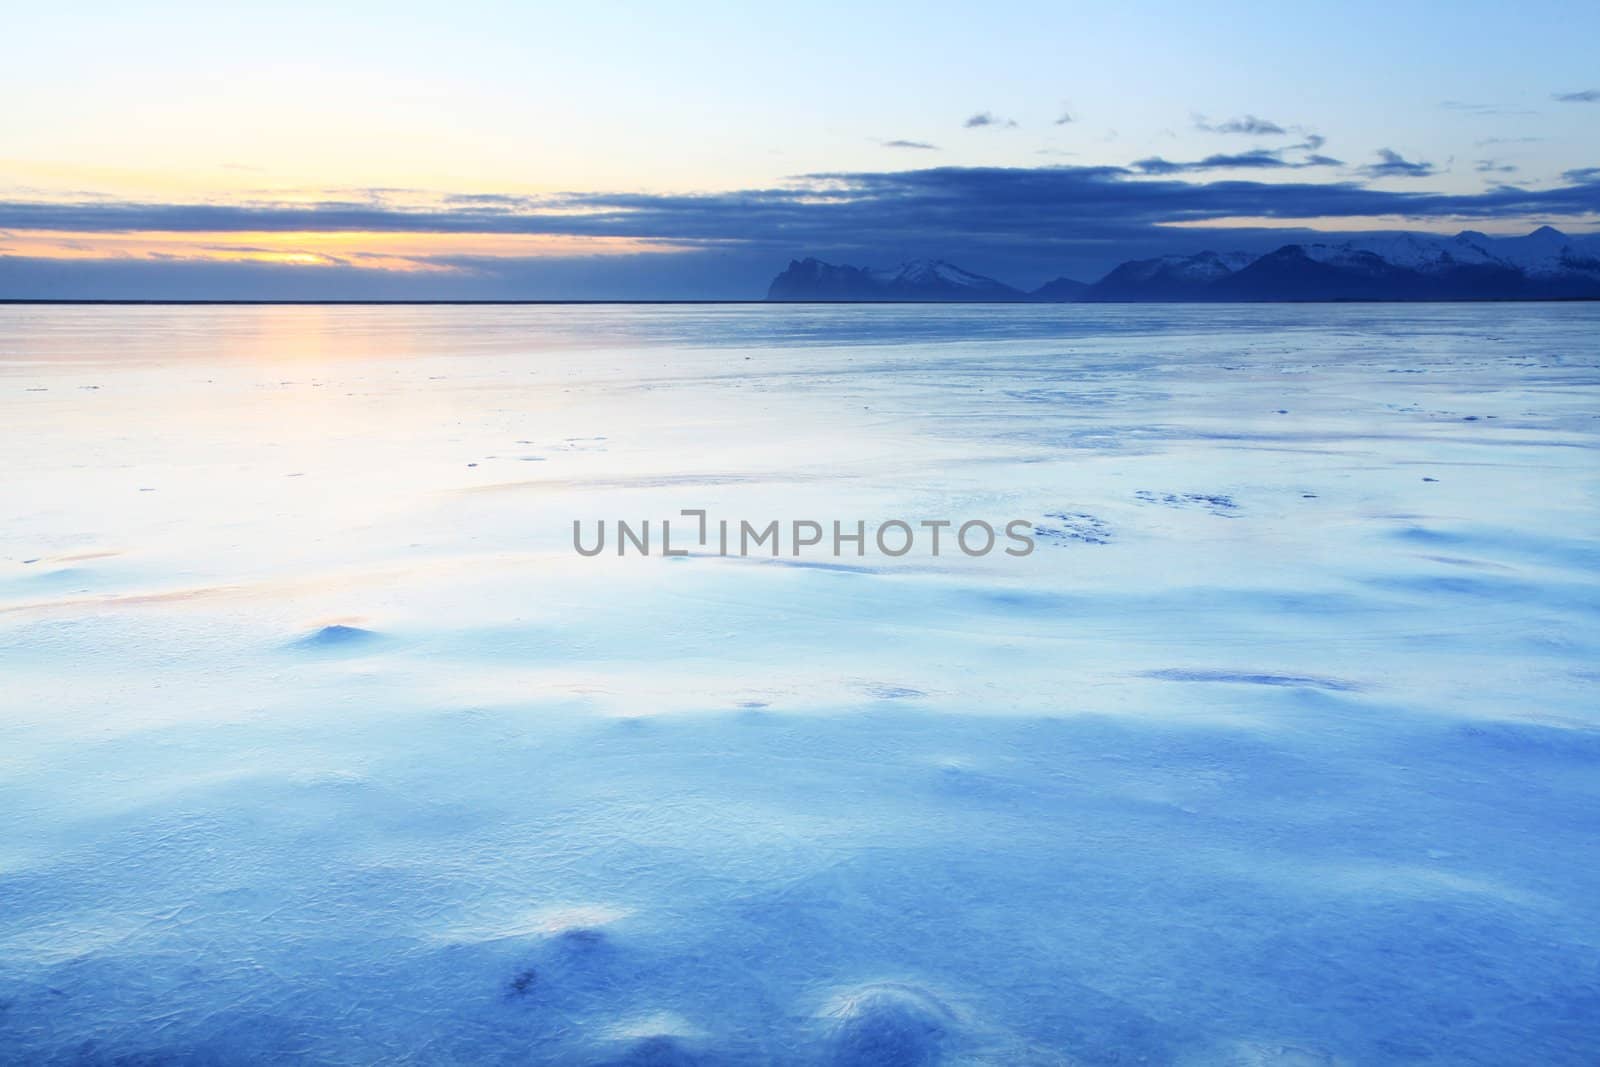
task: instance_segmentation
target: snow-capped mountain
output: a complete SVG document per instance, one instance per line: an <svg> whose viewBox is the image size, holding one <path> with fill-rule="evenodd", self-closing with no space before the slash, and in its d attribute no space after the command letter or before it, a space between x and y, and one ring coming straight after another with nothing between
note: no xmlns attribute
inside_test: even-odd
<svg viewBox="0 0 1600 1067"><path fill-rule="evenodd" d="M1190 256L1172 255L1123 263L1085 291L1078 299L1105 300L1137 299L1177 301L1201 299L1212 284L1233 274L1252 260L1247 254L1234 252L1220 254L1209 251Z"/></svg>
<svg viewBox="0 0 1600 1067"><path fill-rule="evenodd" d="M794 261L771 285L768 300L914 300L941 301L1238 301L1600 299L1600 234L1571 236L1547 226L1521 237L1494 237L1472 230L1449 236L1413 233L1369 235L1338 242L1291 243L1263 255L1234 252L1174 255L1124 262L1091 286L1060 278L1030 293L938 260L915 261L888 271L838 266L811 259Z"/></svg>
<svg viewBox="0 0 1600 1067"><path fill-rule="evenodd" d="M813 258L793 261L770 285L766 299L776 301L852 301L1009 302L1029 299L1027 294L994 279L968 271L941 260L916 260L888 270L829 264Z"/></svg>
<svg viewBox="0 0 1600 1067"><path fill-rule="evenodd" d="M1375 255L1396 267L1426 272L1461 266L1499 265L1499 260L1487 250L1486 245L1469 240L1466 232L1451 238L1441 238L1433 235L1403 233L1390 235L1382 235L1334 244L1304 245L1309 256L1320 261L1332 261L1350 253L1365 252ZM1481 234L1473 234L1486 242L1490 239Z"/></svg>
<svg viewBox="0 0 1600 1067"><path fill-rule="evenodd" d="M1207 299L1268 300L1300 299L1437 300L1600 298L1600 238L1593 236L1570 237L1548 226L1523 237L1495 238L1470 230L1451 237L1408 233L1365 237L1338 243L1291 244L1256 259L1215 285Z"/></svg>
<svg viewBox="0 0 1600 1067"><path fill-rule="evenodd" d="M1485 253L1534 277L1550 277L1574 273L1600 279L1600 234L1572 237L1547 225L1525 236L1495 239L1473 231L1464 232L1453 239L1484 249Z"/></svg>
<svg viewBox="0 0 1600 1067"><path fill-rule="evenodd" d="M941 260L918 260L905 263L895 269L870 271L872 278L887 290L909 294L946 293L964 296L974 294L1018 294L1017 290L991 278L973 273Z"/></svg>
<svg viewBox="0 0 1600 1067"><path fill-rule="evenodd" d="M1496 238L1471 230L1452 236L1410 233L1371 235L1345 241L1289 244L1262 256L1204 254L1124 263L1087 290L1082 299L1096 301L1458 300L1600 298L1600 235L1570 237L1548 226L1523 237Z"/></svg>

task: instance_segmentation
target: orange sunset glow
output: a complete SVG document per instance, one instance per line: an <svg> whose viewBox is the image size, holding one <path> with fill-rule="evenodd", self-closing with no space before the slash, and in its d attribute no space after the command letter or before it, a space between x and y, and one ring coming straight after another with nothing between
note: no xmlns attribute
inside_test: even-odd
<svg viewBox="0 0 1600 1067"><path fill-rule="evenodd" d="M43 230L9 230L0 235L0 254L64 261L109 259L158 261L178 259L222 263L266 263L308 267L351 266L398 272L450 272L468 269L440 259L480 259L628 255L681 252L684 246L663 241L633 238L520 234L398 233L352 231L318 232L135 232L83 233Z"/></svg>

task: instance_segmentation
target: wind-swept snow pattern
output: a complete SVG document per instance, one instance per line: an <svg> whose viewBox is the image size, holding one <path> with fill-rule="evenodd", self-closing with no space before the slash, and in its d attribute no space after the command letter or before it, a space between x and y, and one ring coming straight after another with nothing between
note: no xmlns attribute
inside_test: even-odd
<svg viewBox="0 0 1600 1067"><path fill-rule="evenodd" d="M1538 305L0 308L0 1063L1434 1065L1593 1064L1600 1030L1600 306ZM792 557L577 555L571 524L678 516L682 508L751 519L1025 521L1031 554Z"/></svg>

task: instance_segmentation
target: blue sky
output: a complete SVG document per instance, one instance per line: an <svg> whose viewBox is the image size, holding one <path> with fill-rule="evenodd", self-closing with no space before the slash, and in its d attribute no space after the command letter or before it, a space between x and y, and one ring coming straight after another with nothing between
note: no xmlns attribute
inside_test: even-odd
<svg viewBox="0 0 1600 1067"><path fill-rule="evenodd" d="M1600 5L1327 4L959 5L556 5L467 3L310 5L84 4L13 11L0 117L0 296L756 296L790 257L811 254L876 265L931 254L1026 285L1062 274L1091 279L1121 260L1160 251L1280 244L1300 230L1600 228L1600 69L1593 59Z"/></svg>

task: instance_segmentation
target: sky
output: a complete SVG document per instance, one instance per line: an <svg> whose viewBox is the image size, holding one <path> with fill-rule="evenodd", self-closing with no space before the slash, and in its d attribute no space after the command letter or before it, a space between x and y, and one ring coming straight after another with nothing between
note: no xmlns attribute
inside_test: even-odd
<svg viewBox="0 0 1600 1067"><path fill-rule="evenodd" d="M538 4L458 0L449 4L35 4L1 0L8 44L0 76L0 298L607 299L757 298L792 257L878 266L932 256L1029 288L1060 275L1091 281L1124 259L1205 249L1266 250L1318 231L1600 229L1600 5L1591 3L1015 4Z"/></svg>

